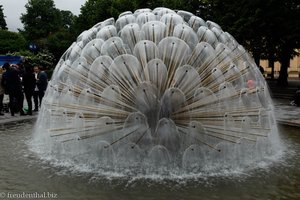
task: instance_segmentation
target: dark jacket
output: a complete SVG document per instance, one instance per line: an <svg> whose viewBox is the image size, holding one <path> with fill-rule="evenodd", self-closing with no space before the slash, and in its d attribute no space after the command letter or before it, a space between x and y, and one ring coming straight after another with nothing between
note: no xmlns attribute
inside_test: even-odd
<svg viewBox="0 0 300 200"><path fill-rule="evenodd" d="M10 68L2 74L2 79L1 83L4 88L5 92L5 94L17 94L21 92L22 92L22 88L21 81L19 76L19 72L15 69L14 68Z"/></svg>
<svg viewBox="0 0 300 200"><path fill-rule="evenodd" d="M38 86L39 91L45 91L47 88L48 83L48 79L47 74L43 71L41 71L38 75L37 88Z"/></svg>
<svg viewBox="0 0 300 200"><path fill-rule="evenodd" d="M22 81L24 88L24 92L27 93L33 93L36 86L36 82L35 75L31 72L27 72L23 75L23 79Z"/></svg>

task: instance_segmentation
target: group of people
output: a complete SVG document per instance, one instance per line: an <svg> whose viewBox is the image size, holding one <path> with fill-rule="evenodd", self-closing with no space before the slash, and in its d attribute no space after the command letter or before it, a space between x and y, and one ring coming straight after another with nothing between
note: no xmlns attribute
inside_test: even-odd
<svg viewBox="0 0 300 200"><path fill-rule="evenodd" d="M6 93L9 97L9 103L8 105L11 115L14 116L14 114L18 112L22 115L32 115L32 111L37 111L41 105L48 83L48 79L47 74L43 70L42 66L35 66L33 67L29 66L25 66L25 71L18 66L13 64L5 63L0 70L0 115L4 115L3 112L3 98ZM27 112L24 112L23 107L24 97L24 93L28 106ZM34 108L33 110L32 103L32 98L34 101Z"/></svg>

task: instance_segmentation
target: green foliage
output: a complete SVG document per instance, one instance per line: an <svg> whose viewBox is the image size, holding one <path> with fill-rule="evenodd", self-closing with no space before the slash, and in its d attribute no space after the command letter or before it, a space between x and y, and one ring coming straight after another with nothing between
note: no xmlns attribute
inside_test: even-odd
<svg viewBox="0 0 300 200"><path fill-rule="evenodd" d="M46 50L42 50L44 51L40 51L37 55L36 53L35 59L37 60L35 60L38 64L43 66L45 69L50 70L48 69L52 69L54 68L56 63L55 64L55 59L53 54Z"/></svg>
<svg viewBox="0 0 300 200"><path fill-rule="evenodd" d="M61 14L61 24L60 26L65 29L69 29L73 26L75 22L76 16L70 11L61 10L60 12Z"/></svg>
<svg viewBox="0 0 300 200"><path fill-rule="evenodd" d="M70 31L65 29L63 29L51 35L47 38L47 49L54 54L54 58L55 57L57 61L62 55L74 41L75 39Z"/></svg>
<svg viewBox="0 0 300 200"><path fill-rule="evenodd" d="M45 48L48 50L53 54L56 60L57 62L61 56L65 51L72 43L76 39L76 35L74 35L74 25L76 17L69 11L60 10L61 16L61 22L60 29L55 32L53 32L44 40Z"/></svg>
<svg viewBox="0 0 300 200"><path fill-rule="evenodd" d="M295 49L300 47L299 43L300 41L300 26L299 22L300 16L300 4L298 0L267 0L263 1L257 0L243 0L239 1L229 0L210 0L214 19L213 20L221 25L223 29L231 33L237 40L239 42L252 52L257 64L261 58L268 58L271 64L277 60L281 62L280 83L284 85L287 83L287 69L289 65L289 59L295 55Z"/></svg>
<svg viewBox="0 0 300 200"><path fill-rule="evenodd" d="M97 23L106 19L112 16L111 13L111 9L113 1L114 0L88 0L81 8L81 12L77 19L76 20L75 28L76 32L76 36L77 35L82 32L82 31L90 28Z"/></svg>
<svg viewBox="0 0 300 200"><path fill-rule="evenodd" d="M196 14L196 12L199 8L199 6L204 5L207 3L203 0L145 0L136 0L135 2L136 8L148 8L153 9L157 7L164 7L176 10L183 10L191 12L195 14Z"/></svg>
<svg viewBox="0 0 300 200"><path fill-rule="evenodd" d="M90 28L97 23L107 19L111 17L118 18L119 14L126 11L130 11L134 12L136 9L145 8L149 8L153 9L157 7L162 7L162 6L178 10L185 10L194 13L198 10L200 5L206 5L205 1L201 0L141 0L87 0L85 4L81 8L81 12L76 20L75 25L76 35L78 35L83 31Z"/></svg>
<svg viewBox="0 0 300 200"><path fill-rule="evenodd" d="M19 51L25 49L26 45L26 41L22 35L18 33L12 32L5 30L0 30L0 54L5 54L9 52Z"/></svg>
<svg viewBox="0 0 300 200"><path fill-rule="evenodd" d="M181 10L190 11L190 9L186 7L190 6L189 5L189 1L179 0L163 0L162 3L163 6L174 10Z"/></svg>
<svg viewBox="0 0 300 200"><path fill-rule="evenodd" d="M21 20L24 26L24 36L29 40L38 42L42 42L41 38L44 38L49 36L50 34L59 30L61 25L61 12L57 9L55 7L53 0L29 0L25 7L26 9L26 13L21 15ZM42 46L45 44L40 43L37 45Z"/></svg>
<svg viewBox="0 0 300 200"><path fill-rule="evenodd" d="M54 54L56 61L59 59L62 54L69 46L74 40L75 36L74 31L74 24L76 17L69 11L60 10L55 7L53 0L29 0L25 7L26 7L26 13L21 15L21 20L24 25L24 30L19 31L26 37L28 43L33 43L37 45L40 50L48 50Z"/></svg>
<svg viewBox="0 0 300 200"><path fill-rule="evenodd" d="M130 0L114 0L112 3L110 11L111 16L115 18L116 19L117 19L119 14L126 11L130 11L134 12L137 9L136 4L134 1Z"/></svg>
<svg viewBox="0 0 300 200"><path fill-rule="evenodd" d="M230 33L244 46L252 53L257 63L260 58L266 58L273 62L277 60L282 63L282 74L285 76L288 65L288 59L295 55L294 49L300 48L300 23L300 6L298 0L242 0L238 1L232 0L89 0L82 6L80 15L77 17L68 11L60 11L56 9L52 0L30 0L26 6L26 13L22 15L21 19L24 24L24 31L22 32L30 42L33 41L42 49L47 49L52 52L57 60L82 31L90 28L97 23L112 17L117 18L119 14L125 11L134 11L140 8L147 8L166 7L177 10L185 10L201 16L204 20L211 20L221 25L224 30Z"/></svg>
<svg viewBox="0 0 300 200"><path fill-rule="evenodd" d="M2 7L4 6L0 5L0 31L2 29L3 30L7 30L7 25L5 19L4 13L3 12L3 8Z"/></svg>
<svg viewBox="0 0 300 200"><path fill-rule="evenodd" d="M53 54L46 50L43 50L41 51L37 54L35 54L27 50L25 50L23 51L15 52L8 55L20 56L24 57L22 64L22 65L26 66L30 66L32 67L38 65L39 65L43 66L45 70L51 70L54 68L55 64L55 59Z"/></svg>

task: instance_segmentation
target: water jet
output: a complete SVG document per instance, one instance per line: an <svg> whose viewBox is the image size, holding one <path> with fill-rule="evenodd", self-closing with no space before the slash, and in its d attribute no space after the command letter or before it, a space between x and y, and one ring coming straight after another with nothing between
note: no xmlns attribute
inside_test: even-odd
<svg viewBox="0 0 300 200"><path fill-rule="evenodd" d="M145 9L122 13L116 21L111 18L99 23L80 34L78 38L62 56L55 69L44 99L35 130L35 140L43 144L43 151L48 153L59 159L71 161L75 164L86 164L98 170L125 171L131 175L147 173L189 173L212 172L245 167L275 154L281 149L272 103L265 80L250 55L229 33L223 31L219 25L213 22L204 20L186 11L174 11L167 8L157 8L153 10Z"/></svg>

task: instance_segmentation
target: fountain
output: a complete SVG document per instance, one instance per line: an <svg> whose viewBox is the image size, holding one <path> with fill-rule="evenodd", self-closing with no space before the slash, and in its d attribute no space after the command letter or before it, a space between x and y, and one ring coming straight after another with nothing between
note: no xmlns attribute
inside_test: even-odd
<svg viewBox="0 0 300 200"><path fill-rule="evenodd" d="M55 69L44 99L35 131L35 140L41 144L42 151L59 160L70 162L75 165L85 165L97 171L112 171L130 175L145 174L172 174L217 172L250 166L278 152L281 147L276 126L272 104L266 83L250 55L229 33L223 31L219 25L211 21L206 21L186 11L174 11L167 8L157 8L153 10L145 9L122 13L116 21L111 18L97 24L90 29L83 32L63 55Z"/></svg>

